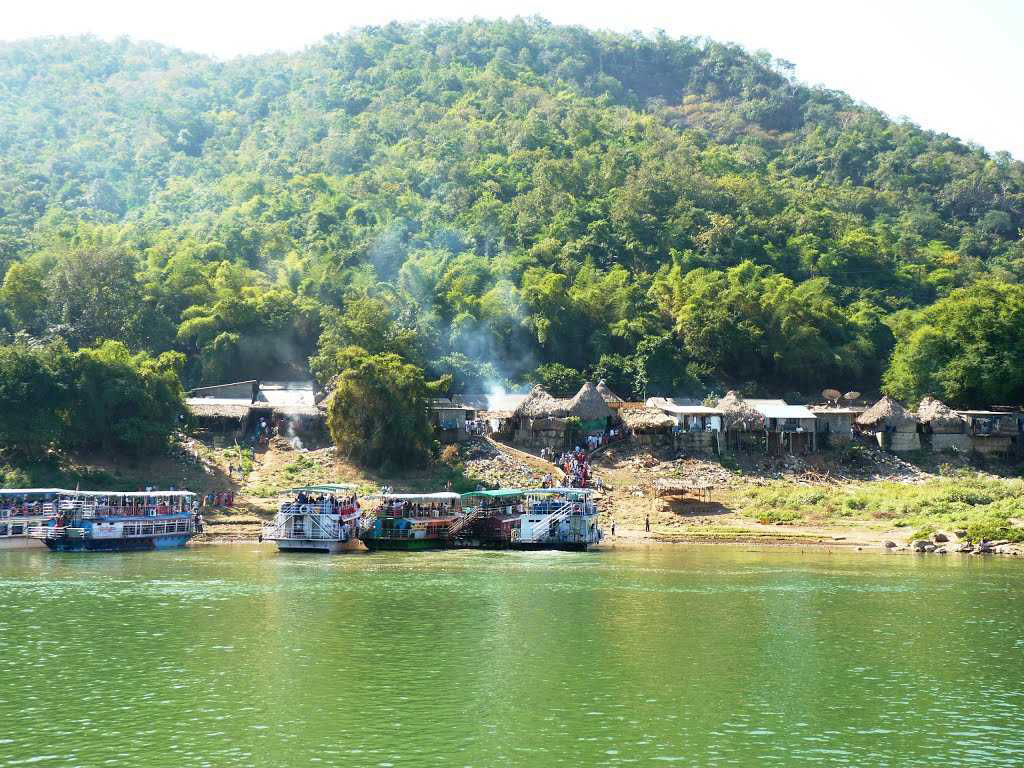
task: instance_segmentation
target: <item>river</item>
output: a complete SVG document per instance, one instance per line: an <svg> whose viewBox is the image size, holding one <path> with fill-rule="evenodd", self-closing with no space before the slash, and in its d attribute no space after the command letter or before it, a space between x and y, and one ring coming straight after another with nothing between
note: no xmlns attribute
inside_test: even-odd
<svg viewBox="0 0 1024 768"><path fill-rule="evenodd" d="M149 553L60 555L41 550L0 552L0 765L85 766L548 766L691 765L1021 766L1024 760L1024 563L1000 558L911 556L674 546L581 554L456 552L335 556L279 555L270 546L232 545Z"/></svg>

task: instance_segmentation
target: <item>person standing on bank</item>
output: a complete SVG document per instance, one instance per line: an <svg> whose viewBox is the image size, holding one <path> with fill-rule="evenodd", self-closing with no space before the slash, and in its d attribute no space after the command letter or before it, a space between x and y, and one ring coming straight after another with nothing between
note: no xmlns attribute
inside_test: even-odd
<svg viewBox="0 0 1024 768"><path fill-rule="evenodd" d="M650 532L650 522L649 515L645 515L645 532Z"/></svg>

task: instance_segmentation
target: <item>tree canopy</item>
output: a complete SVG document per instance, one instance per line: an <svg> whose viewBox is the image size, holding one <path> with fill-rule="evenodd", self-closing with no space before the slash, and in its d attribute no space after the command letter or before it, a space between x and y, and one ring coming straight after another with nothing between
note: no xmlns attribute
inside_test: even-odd
<svg viewBox="0 0 1024 768"><path fill-rule="evenodd" d="M432 458L433 432L427 413L428 388L421 370L393 354L372 355L358 348L350 347L345 352L345 367L336 378L334 390L328 401L328 425L333 441L340 450L364 465L376 468L405 468L425 465Z"/></svg>
<svg viewBox="0 0 1024 768"><path fill-rule="evenodd" d="M394 355L462 388L540 380L564 369L608 379L623 396L693 394L738 384L763 392L878 388L898 336L889 386L900 393L937 389L963 400L999 394L977 376L996 375L969 364L956 373L925 328L912 341L903 332L909 317L926 327L929 308L960 302L976 285L1018 287L1024 274L1024 164L887 116L836 91L801 84L784 62L704 39L612 34L518 19L376 26L330 37L302 52L219 61L151 44L78 38L0 44L0 323L9 335L38 345L63 340L72 352L115 339L133 354L181 353L186 385L313 374L324 384L339 374L342 351L355 344L374 356ZM1009 337L992 333L984 352L1010 361Z"/></svg>

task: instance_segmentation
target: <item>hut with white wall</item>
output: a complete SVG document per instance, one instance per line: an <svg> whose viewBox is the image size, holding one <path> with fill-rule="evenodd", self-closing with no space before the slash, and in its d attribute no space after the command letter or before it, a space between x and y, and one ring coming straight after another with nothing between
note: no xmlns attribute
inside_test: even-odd
<svg viewBox="0 0 1024 768"><path fill-rule="evenodd" d="M857 418L855 424L858 430L873 437L881 448L899 453L917 451L921 449L921 444L917 420L914 414L892 398L885 396Z"/></svg>
<svg viewBox="0 0 1024 768"><path fill-rule="evenodd" d="M938 452L945 451L968 452L972 450L971 439L967 432L967 420L945 404L933 397L925 397L919 405L916 413L919 433L921 434L923 444Z"/></svg>

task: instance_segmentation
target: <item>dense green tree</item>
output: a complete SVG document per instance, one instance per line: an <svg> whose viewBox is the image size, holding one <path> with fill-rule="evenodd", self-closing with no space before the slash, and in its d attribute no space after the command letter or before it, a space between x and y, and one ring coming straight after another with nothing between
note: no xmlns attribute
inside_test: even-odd
<svg viewBox="0 0 1024 768"><path fill-rule="evenodd" d="M67 368L57 374L66 382L70 394L68 404L68 426L63 443L84 450L101 450L133 454L151 453L165 446L171 434L182 425L185 407L180 375L185 359L178 353L165 353L156 359L143 352L132 354L121 342L107 341L97 347L82 349L69 358Z"/></svg>
<svg viewBox="0 0 1024 768"><path fill-rule="evenodd" d="M67 351L58 347L48 348L32 348L21 345L0 347L0 414L0 443L5 449L31 457L40 456L49 445L59 442L64 433L66 410L68 406L68 392L60 372L67 359Z"/></svg>
<svg viewBox="0 0 1024 768"><path fill-rule="evenodd" d="M576 394L585 381L581 372L577 370L558 363L549 363L538 366L533 375L534 382L541 386L555 397L570 397Z"/></svg>
<svg viewBox="0 0 1024 768"><path fill-rule="evenodd" d="M328 401L328 426L333 440L338 449L364 466L381 469L417 467L425 465L432 458L433 434L427 414L428 390L422 370L393 354L372 355L356 347L345 350L346 366L337 377L334 389Z"/></svg>
<svg viewBox="0 0 1024 768"><path fill-rule="evenodd" d="M216 61L154 45L80 38L0 44L0 325L30 340L64 339L72 350L114 337L134 352L185 354L188 386L251 376L338 376L340 351L353 344L453 376L453 386L476 386L485 369L522 384L538 366L557 364L588 374L602 370L635 396L648 392L688 394L730 383L754 382L765 392L839 385L869 390L879 385L897 322L981 281L1017 285L1024 277L1024 164L884 115L835 91L801 84L786 65L735 46L700 39L608 34L521 20L394 25L350 31L296 54Z"/></svg>
<svg viewBox="0 0 1024 768"><path fill-rule="evenodd" d="M1021 352L1024 347L1024 286L990 282L981 282L967 288L960 289L909 319L898 340L884 382L885 391L897 397L914 403L925 395L932 395L952 404L967 407L978 404L1004 404L1024 401L1024 369Z"/></svg>

